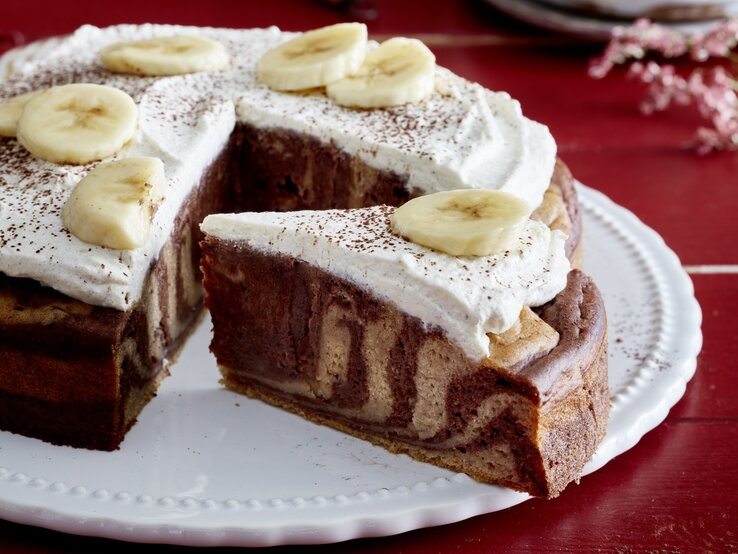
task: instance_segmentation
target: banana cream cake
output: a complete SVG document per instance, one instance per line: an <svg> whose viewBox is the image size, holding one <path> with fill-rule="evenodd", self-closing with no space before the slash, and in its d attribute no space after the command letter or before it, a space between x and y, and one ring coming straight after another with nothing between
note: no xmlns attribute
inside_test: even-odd
<svg viewBox="0 0 738 554"><path fill-rule="evenodd" d="M204 221L203 265L206 302L212 316L214 335L212 346L227 387L419 459L538 496L553 497L578 476L604 435L609 408L606 349L606 325L602 300L593 282L577 269L570 272L562 233L528 218L523 208L521 225L508 220L516 208L497 191L465 190L434 194L410 201L397 209L387 206L350 210L245 213L210 215Z"/></svg>
<svg viewBox="0 0 738 554"><path fill-rule="evenodd" d="M581 217L571 174L556 157L556 146L547 128L523 116L519 103L505 93L488 90L435 65L433 54L419 41L399 38L377 44L367 39L364 25L343 24L302 34L269 29L237 30L155 25L123 25L106 28L82 27L40 58L13 68L13 76L0 87L0 428L60 444L107 450L116 449L157 387L202 311L199 225L206 216L217 212L327 210L400 205L415 197L456 189L503 190L526 203L534 218L567 235L559 241L575 267L581 255ZM578 273L577 283L589 282Z"/></svg>

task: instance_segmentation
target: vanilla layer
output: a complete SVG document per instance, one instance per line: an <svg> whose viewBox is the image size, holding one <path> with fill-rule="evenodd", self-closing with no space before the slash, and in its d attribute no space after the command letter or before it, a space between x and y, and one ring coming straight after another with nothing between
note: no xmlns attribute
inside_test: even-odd
<svg viewBox="0 0 738 554"><path fill-rule="evenodd" d="M402 311L418 318L430 329L439 328L466 353L468 358L477 361L489 356L489 333L502 333L516 322L523 306L537 306L549 301L564 288L570 267L564 248L566 236L559 231L552 231L540 222L528 221L514 246L504 253L485 257L455 257L423 247L395 235L390 231L389 217L395 208L379 206L356 210L307 211L287 213L259 213L221 214L208 216L200 227L205 233L219 239L244 244L263 252L294 257L355 284L381 300L391 303Z"/></svg>
<svg viewBox="0 0 738 554"><path fill-rule="evenodd" d="M130 144L111 159L138 154L162 158L169 181L166 197L154 219L147 245L132 251L113 250L81 242L61 227L60 210L75 185L93 166L61 166L35 159L12 139L0 139L0 272L11 276L31 278L84 302L124 310L129 308L140 298L144 277L171 233L176 214L204 171L222 149L238 119L255 125L293 129L332 143L369 164L407 177L407 187L413 194L468 187L505 189L537 207L549 183L555 160L555 145L546 128L523 117L519 104L504 93L493 93L439 68L434 95L424 102L386 110L353 110L337 106L320 94L302 95L275 92L255 83L255 64L265 51L295 35L275 29L233 30L153 25L124 25L100 29L86 25L39 59L15 68L14 80L0 85L0 98L56 84L83 82L107 84L129 92L139 107L139 129ZM221 72L159 78L112 75L102 67L97 54L102 47L118 41L179 34L202 34L223 42L232 57L231 68Z"/></svg>

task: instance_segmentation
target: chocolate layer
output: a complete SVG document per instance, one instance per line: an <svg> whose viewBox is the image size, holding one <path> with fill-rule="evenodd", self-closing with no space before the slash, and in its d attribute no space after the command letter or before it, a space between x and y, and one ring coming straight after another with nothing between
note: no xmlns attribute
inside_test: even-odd
<svg viewBox="0 0 738 554"><path fill-rule="evenodd" d="M351 156L334 145L325 143L311 136L280 128L261 128L246 124L238 124L241 147L238 163L240 164L238 193L241 211L288 211L310 209L353 208L382 204L399 205L411 197L406 188L407 177L371 167L358 158Z"/></svg>

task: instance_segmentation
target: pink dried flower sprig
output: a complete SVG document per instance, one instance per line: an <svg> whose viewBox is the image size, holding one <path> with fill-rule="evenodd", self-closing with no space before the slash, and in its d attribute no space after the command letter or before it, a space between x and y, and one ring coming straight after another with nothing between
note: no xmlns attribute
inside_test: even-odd
<svg viewBox="0 0 738 554"><path fill-rule="evenodd" d="M663 26L653 24L647 19L639 19L630 27L617 27L612 31L611 39L602 55L591 62L589 68L590 76L596 78L604 78L615 65L622 64L631 59L639 60L646 56L649 51L657 52L667 57L678 57L688 52L689 48L686 36Z"/></svg>
<svg viewBox="0 0 738 554"><path fill-rule="evenodd" d="M696 133L698 151L704 153L719 149L738 149L738 81L721 66L694 69L686 77L679 75L673 65L641 60L652 52L667 58L681 57L688 54L694 61L703 62L714 57L736 59L733 50L738 43L738 18L724 21L705 33L686 35L643 19L636 21L632 27L614 29L610 42L601 56L591 61L588 74L595 78L603 78L617 65L630 62L628 75L647 85L647 94L640 106L643 113L648 114L666 109L672 105L695 105L702 116L712 124L711 128L700 127Z"/></svg>
<svg viewBox="0 0 738 554"><path fill-rule="evenodd" d="M695 35L690 46L690 55L694 60L702 62L711 57L732 57L732 51L738 43L738 17L724 21L706 33Z"/></svg>

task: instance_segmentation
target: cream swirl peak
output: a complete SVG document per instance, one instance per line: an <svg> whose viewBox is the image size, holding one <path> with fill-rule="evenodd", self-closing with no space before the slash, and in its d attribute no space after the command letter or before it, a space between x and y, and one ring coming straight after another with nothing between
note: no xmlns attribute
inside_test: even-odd
<svg viewBox="0 0 738 554"><path fill-rule="evenodd" d="M282 214L272 212L210 215L200 227L206 234L221 240L240 242L259 251L293 257L354 283L378 298L421 320L427 327L440 329L473 360L478 361L490 355L488 333L503 333L517 321L523 306L539 306L550 300L565 287L570 266L564 252L565 235L559 231L551 231L545 224L529 220L509 250L490 256L451 256L416 244L391 233L389 219L395 208L384 206L352 210L303 211Z"/></svg>
<svg viewBox="0 0 738 554"><path fill-rule="evenodd" d="M435 93L423 102L382 110L355 110L338 106L322 94L293 94L276 92L256 83L256 64L265 51L295 36L275 29L236 30L159 25L121 25L101 29L85 25L40 58L18 67L10 81L0 84L0 99L58 84L80 82L104 84L122 89L134 99L139 109L138 129L127 147L105 161L130 156L153 156L163 159L168 182L165 198L154 219L147 243L136 250L120 251L84 243L68 233L62 226L60 212L76 183L96 165L57 165L34 158L12 138L0 139L0 272L10 276L31 278L72 297L96 305L126 310L140 298L146 273L167 240L180 207L209 164L223 148L238 120L252 125L292 129L331 143L371 165L402 175L410 192L421 194L456 188L491 188L509 191L537 207L549 183L555 162L555 144L546 128L523 117L519 104L504 93L494 93L438 67ZM196 33L222 42L231 57L231 66L222 71L156 78L112 74L104 68L97 52L114 42Z"/></svg>

